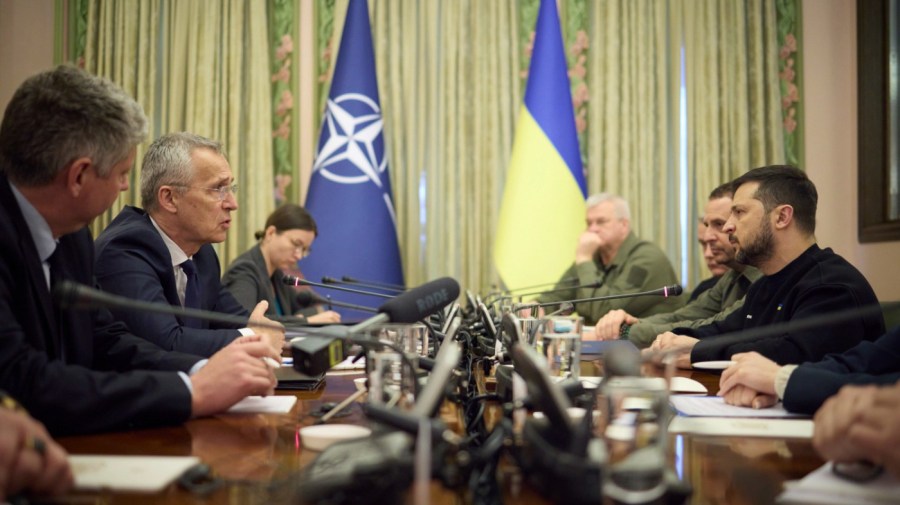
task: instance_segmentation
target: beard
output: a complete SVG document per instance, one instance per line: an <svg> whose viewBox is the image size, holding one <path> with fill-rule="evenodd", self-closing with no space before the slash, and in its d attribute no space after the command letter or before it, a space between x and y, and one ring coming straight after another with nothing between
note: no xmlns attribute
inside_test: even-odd
<svg viewBox="0 0 900 505"><path fill-rule="evenodd" d="M755 267L759 267L762 263L770 259L774 252L774 237L771 225L767 220L763 220L758 234L755 239L745 244L739 242L739 248L736 254L736 259L739 263Z"/></svg>

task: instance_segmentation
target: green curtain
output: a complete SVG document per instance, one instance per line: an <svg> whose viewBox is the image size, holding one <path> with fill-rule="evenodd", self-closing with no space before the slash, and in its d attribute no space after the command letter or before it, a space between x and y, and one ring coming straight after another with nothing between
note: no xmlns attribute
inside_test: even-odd
<svg viewBox="0 0 900 505"><path fill-rule="evenodd" d="M260 228L273 208L273 179L272 116L267 8L266 3L231 0L192 2L173 0L88 0L87 4L84 51L78 60L88 71L111 79L135 97L148 115L151 141L162 134L177 131L189 131L222 141L239 188L237 197L239 205L226 241L218 246L220 259L226 265L254 243L253 233ZM125 204L139 204L140 162L145 146L140 146L130 190L123 194L106 214L99 217L93 226L96 233L102 230Z"/></svg>
<svg viewBox="0 0 900 505"><path fill-rule="evenodd" d="M688 285L707 275L695 243L695 222L712 187L754 166L783 161L802 163L802 81L800 0L558 0L574 107L589 192L612 191L630 199L637 233L662 245L674 263L688 262ZM167 0L57 0L67 16L68 57L93 72L110 77L131 92L149 112L153 135L186 128L224 141L241 188L236 223L221 253L225 262L251 244L251 236L277 201L303 202L310 170L298 151L298 142L315 146L348 0L315 0L311 8L301 0L215 0L201 3ZM369 1L390 168L406 279L412 285L440 275L452 275L468 288L481 291L498 282L489 254L517 116L525 85L539 0L424 2L412 0ZM125 203L137 203L133 189L98 224L102 227ZM303 36L314 45L300 53ZM679 173L683 158L687 160L686 174Z"/></svg>

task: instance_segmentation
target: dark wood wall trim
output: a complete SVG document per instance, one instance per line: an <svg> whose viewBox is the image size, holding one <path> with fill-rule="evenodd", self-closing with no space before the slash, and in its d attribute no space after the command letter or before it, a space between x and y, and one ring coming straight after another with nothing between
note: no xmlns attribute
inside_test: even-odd
<svg viewBox="0 0 900 505"><path fill-rule="evenodd" d="M858 235L860 243L900 240L900 221L888 221L887 216L887 189L889 164L888 153L891 140L889 131L888 58L888 3L883 0L857 0L858 73L858 165L859 225ZM892 139L897 143L900 139Z"/></svg>

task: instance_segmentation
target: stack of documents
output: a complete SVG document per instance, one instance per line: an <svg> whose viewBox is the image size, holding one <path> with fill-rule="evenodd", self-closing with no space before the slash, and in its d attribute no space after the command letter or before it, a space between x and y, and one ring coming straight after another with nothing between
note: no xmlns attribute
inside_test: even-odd
<svg viewBox="0 0 900 505"><path fill-rule="evenodd" d="M787 412L781 404L765 409L756 409L726 405L721 397L711 396L671 396L670 402L679 415L673 418L668 427L669 433L690 433L720 436L748 436L790 438L811 438L813 433L813 422L801 415Z"/></svg>

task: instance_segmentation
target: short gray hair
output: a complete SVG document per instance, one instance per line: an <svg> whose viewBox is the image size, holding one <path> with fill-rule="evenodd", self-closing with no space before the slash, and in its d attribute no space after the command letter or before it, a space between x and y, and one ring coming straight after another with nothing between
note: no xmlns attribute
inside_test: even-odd
<svg viewBox="0 0 900 505"><path fill-rule="evenodd" d="M620 219L625 219L630 221L630 211L628 203L623 197L609 193L604 192L591 195L586 201L586 208L589 209L607 201L613 202L617 217Z"/></svg>
<svg viewBox="0 0 900 505"><path fill-rule="evenodd" d="M193 150L202 148L209 149L222 156L226 157L220 142L195 134L187 132L165 134L151 144L143 159L140 188L141 199L143 208L148 212L156 211L158 207L157 195L160 187L165 185L180 186L185 187L189 185L193 176L191 157Z"/></svg>
<svg viewBox="0 0 900 505"><path fill-rule="evenodd" d="M81 157L90 158L101 178L108 176L113 166L127 157L132 149L147 136L147 120L140 105L112 82L70 65L62 65L31 77L17 89L5 112L0 129L0 171L16 184L33 187L49 184L68 164Z"/></svg>

